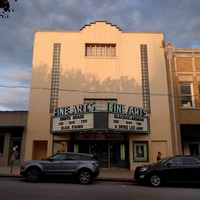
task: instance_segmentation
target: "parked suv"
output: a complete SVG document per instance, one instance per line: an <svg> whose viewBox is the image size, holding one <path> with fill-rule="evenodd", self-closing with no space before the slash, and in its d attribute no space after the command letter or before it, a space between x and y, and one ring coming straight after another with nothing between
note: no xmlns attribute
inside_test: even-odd
<svg viewBox="0 0 200 200"><path fill-rule="evenodd" d="M20 170L20 174L26 178L28 182L36 182L38 181L45 176L52 175L71 175L75 176L80 183L85 184L89 183L92 179L97 177L99 174L99 170L98 161L96 160L94 155L78 153L65 152L65 153L61 152L63 153L58 153L47 158L42 160L36 160L28 161L23 163Z"/></svg>
<svg viewBox="0 0 200 200"><path fill-rule="evenodd" d="M137 181L141 183L147 183L153 186L157 187L161 185L162 183L167 182L174 182L195 183L200 183L200 156L175 156L173 157L169 157L162 159L159 161L155 163L147 165L144 165L136 167L134 176Z"/></svg>

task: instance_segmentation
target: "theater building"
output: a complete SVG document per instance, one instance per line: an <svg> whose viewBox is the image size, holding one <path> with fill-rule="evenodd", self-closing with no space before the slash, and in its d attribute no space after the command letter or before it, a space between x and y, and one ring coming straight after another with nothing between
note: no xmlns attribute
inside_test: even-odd
<svg viewBox="0 0 200 200"><path fill-rule="evenodd" d="M174 154L195 155L199 155L200 149L200 85L200 48L175 48L173 44L169 43L166 46L166 62L168 74L168 80L170 92L171 112L172 116L171 116L173 128L172 140L174 148Z"/></svg>
<svg viewBox="0 0 200 200"><path fill-rule="evenodd" d="M35 32L32 66L32 72L26 145L25 160L44 158L60 151L67 151L91 153L96 153L101 168L127 168L133 171L137 165L156 161L157 152L161 150L163 157L173 154L168 89L165 61L164 34L156 32L124 32L117 26L104 21L98 21L84 26L80 30L74 31L39 30Z"/></svg>

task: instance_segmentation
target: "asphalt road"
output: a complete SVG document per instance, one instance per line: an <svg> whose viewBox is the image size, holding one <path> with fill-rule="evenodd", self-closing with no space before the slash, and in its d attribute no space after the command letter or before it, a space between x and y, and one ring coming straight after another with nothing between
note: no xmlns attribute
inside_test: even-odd
<svg viewBox="0 0 200 200"><path fill-rule="evenodd" d="M60 200L64 199L69 200L109 200L113 199L116 200L132 200L130 199L139 200L179 200L200 200L200 189L199 185L185 185L165 186L160 188L156 188L138 185L134 183L128 182L95 181L88 185L82 185L77 183L73 181L67 181L51 180L45 181L38 183L27 183L24 179L20 178L16 178L0 177L0 200L35 200L39 199L46 200Z"/></svg>

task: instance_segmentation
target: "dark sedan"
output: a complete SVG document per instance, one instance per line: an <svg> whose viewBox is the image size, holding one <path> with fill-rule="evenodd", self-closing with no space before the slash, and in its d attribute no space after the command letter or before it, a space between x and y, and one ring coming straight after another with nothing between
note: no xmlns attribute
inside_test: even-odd
<svg viewBox="0 0 200 200"><path fill-rule="evenodd" d="M169 157L162 159L161 160L157 162L152 164L139 166L135 169L134 178L140 183L146 183L151 185L152 186L157 187L166 182L173 182L194 183L200 183L200 156L175 156L173 157Z"/></svg>

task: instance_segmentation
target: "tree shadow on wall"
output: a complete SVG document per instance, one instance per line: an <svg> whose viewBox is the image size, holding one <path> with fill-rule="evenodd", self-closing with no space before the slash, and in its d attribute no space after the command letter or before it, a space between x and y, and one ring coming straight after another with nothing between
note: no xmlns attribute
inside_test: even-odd
<svg viewBox="0 0 200 200"><path fill-rule="evenodd" d="M67 92L80 92L86 94L93 94L95 99L95 94L107 94L122 95L137 96L141 96L141 87L132 76L120 76L119 79L114 79L108 76L104 80L100 80L98 74L84 74L80 69L64 70L60 67L59 84L59 91L63 93L66 92L66 96L68 96ZM32 73L31 89L45 91L50 93L51 89L52 73L52 69L46 64L41 64L41 65L33 68Z"/></svg>

